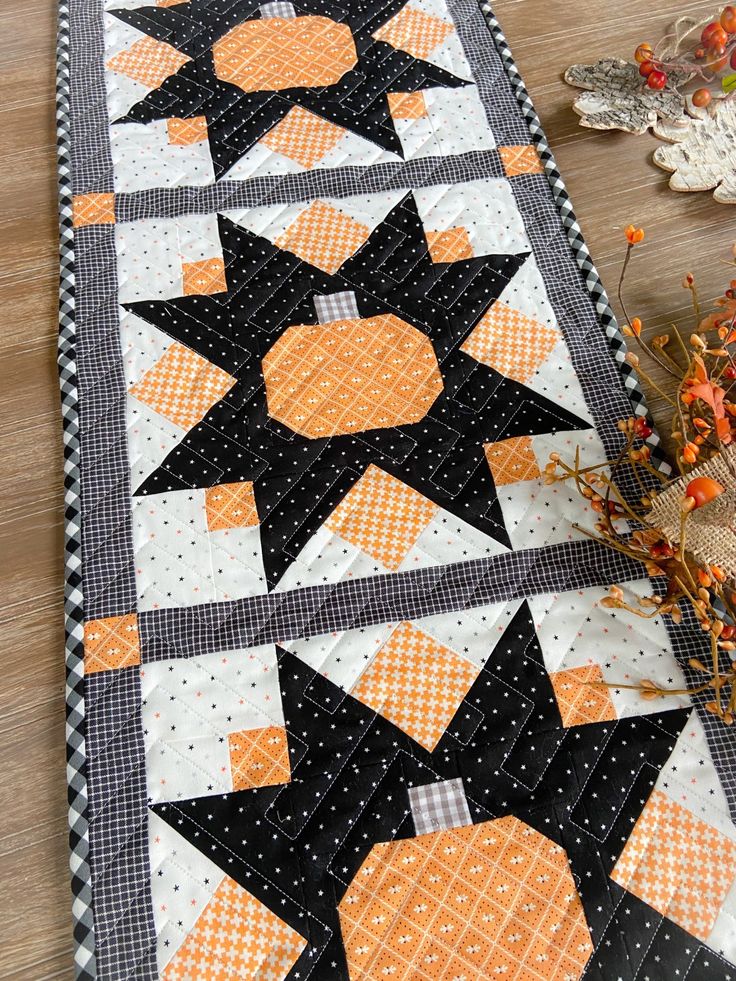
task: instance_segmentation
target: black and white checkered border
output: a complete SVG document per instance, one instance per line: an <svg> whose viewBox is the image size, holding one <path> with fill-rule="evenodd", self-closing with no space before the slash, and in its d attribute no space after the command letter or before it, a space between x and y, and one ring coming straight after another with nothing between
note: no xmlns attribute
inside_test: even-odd
<svg viewBox="0 0 736 981"><path fill-rule="evenodd" d="M89 851L87 781L86 775L81 527L80 458L76 356L74 245L72 218L69 64L69 9L66 0L60 0L58 18L56 104L59 201L60 260L58 360L64 447L65 537L65 634L67 723L66 727L69 818L75 976L80 981L92 981L96 976L95 943Z"/></svg>
<svg viewBox="0 0 736 981"><path fill-rule="evenodd" d="M635 370L626 360L627 346L610 305L607 294L587 247L564 182L540 121L502 30L488 2L480 0L479 4L528 126L531 136L544 166L547 178L573 253L595 305L596 311L617 364L635 414L650 418L645 396ZM662 451L656 429L648 439L653 463L663 472L668 474L672 471Z"/></svg>

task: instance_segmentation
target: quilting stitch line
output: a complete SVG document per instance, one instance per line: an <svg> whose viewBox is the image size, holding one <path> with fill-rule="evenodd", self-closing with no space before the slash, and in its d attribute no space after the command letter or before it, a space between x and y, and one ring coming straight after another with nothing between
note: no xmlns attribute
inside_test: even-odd
<svg viewBox="0 0 736 981"><path fill-rule="evenodd" d="M578 541L540 549L504 553L498 556L458 563L261 595L224 603L146 611L139 615L143 661L148 661L257 646L390 621L408 620L541 594L585 588L641 578L640 565L591 541Z"/></svg>
<svg viewBox="0 0 736 981"><path fill-rule="evenodd" d="M527 137L528 139L528 134Z"/></svg>

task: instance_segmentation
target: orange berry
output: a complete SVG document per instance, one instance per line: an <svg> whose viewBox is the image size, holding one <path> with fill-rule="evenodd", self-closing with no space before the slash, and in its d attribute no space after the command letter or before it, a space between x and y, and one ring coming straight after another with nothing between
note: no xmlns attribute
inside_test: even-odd
<svg viewBox="0 0 736 981"><path fill-rule="evenodd" d="M729 61L729 57L724 48L720 48L718 51L714 51L710 53L705 62L705 67L714 72L720 72L725 68Z"/></svg>
<svg viewBox="0 0 736 981"><path fill-rule="evenodd" d="M641 43L636 49L634 57L637 63L641 64L651 59L654 53L652 46L647 43Z"/></svg>
<svg viewBox="0 0 736 981"><path fill-rule="evenodd" d="M712 95L709 89L705 88L699 88L693 93L692 98L693 105L698 108L704 108L708 106L712 99Z"/></svg>
<svg viewBox="0 0 736 981"><path fill-rule="evenodd" d="M711 38L715 33L723 30L723 29L718 21L712 21L703 28L701 35L701 41L704 46L709 46Z"/></svg>
<svg viewBox="0 0 736 981"><path fill-rule="evenodd" d="M691 442L686 444L683 450L682 456L685 463L692 464L696 462L699 451L699 447Z"/></svg>
<svg viewBox="0 0 736 981"><path fill-rule="evenodd" d="M717 24L711 32L708 38L705 42L707 48L711 51L715 51L721 53L720 49L725 49L728 42L728 36L726 32L720 24Z"/></svg>
<svg viewBox="0 0 736 981"><path fill-rule="evenodd" d="M724 7L720 17L720 25L725 31L731 34L736 33L736 8L732 5L728 5Z"/></svg>
<svg viewBox="0 0 736 981"><path fill-rule="evenodd" d="M648 74L646 85L649 89L656 90L663 90L666 86L668 79L668 75L664 72L656 69Z"/></svg>
<svg viewBox="0 0 736 981"><path fill-rule="evenodd" d="M695 478L689 482L685 490L686 495L695 501L695 507L700 507L708 503L724 493L725 489L723 485L712 478L705 476L701 476ZM693 445L689 442L685 449Z"/></svg>

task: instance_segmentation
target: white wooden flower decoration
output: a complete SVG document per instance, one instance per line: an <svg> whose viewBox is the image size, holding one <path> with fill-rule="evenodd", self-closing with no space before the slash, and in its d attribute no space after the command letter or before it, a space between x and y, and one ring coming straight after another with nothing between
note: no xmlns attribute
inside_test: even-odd
<svg viewBox="0 0 736 981"><path fill-rule="evenodd" d="M672 189L678 191L698 191L714 189L713 199L721 203L736 204L736 100L721 100L711 112L703 113L700 118L692 120L690 127L683 134L670 130L659 135L671 141L671 145L661 146L655 150L653 159L657 165L673 173L669 183Z"/></svg>

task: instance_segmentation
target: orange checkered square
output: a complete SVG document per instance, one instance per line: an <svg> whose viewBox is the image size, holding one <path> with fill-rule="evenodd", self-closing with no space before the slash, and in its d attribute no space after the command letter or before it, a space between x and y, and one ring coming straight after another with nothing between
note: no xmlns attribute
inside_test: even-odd
<svg viewBox="0 0 736 981"><path fill-rule="evenodd" d="M431 752L436 746L479 673L478 668L411 624L404 622L397 627L350 691L354 697L393 723Z"/></svg>
<svg viewBox="0 0 736 981"><path fill-rule="evenodd" d="M715 923L727 894L736 877L736 843L658 790L653 790L611 874L612 879L700 940L706 941Z"/></svg>
<svg viewBox="0 0 736 981"><path fill-rule="evenodd" d="M189 262L182 262L183 289L184 295L210 295L227 291L224 260L216 257L208 259Z"/></svg>
<svg viewBox="0 0 736 981"><path fill-rule="evenodd" d="M274 242L278 247L289 251L326 272L333 274L338 271L341 265L361 247L370 235L370 229L323 201L314 200L287 228Z"/></svg>
<svg viewBox="0 0 736 981"><path fill-rule="evenodd" d="M461 350L507 377L524 384L531 380L554 348L560 337L559 332L536 321L501 301L496 301L484 315L462 345Z"/></svg>
<svg viewBox="0 0 736 981"><path fill-rule="evenodd" d="M427 108L423 92L420 90L415 92L401 93L388 93L387 97L388 101L390 114L394 120L418 119L427 116Z"/></svg>
<svg viewBox="0 0 736 981"><path fill-rule="evenodd" d="M259 522L253 483L249 481L235 483L221 484L206 489L205 498L207 525L209 531L257 526Z"/></svg>
<svg viewBox="0 0 736 981"><path fill-rule="evenodd" d="M126 615L88 621L84 625L84 667L87 674L130 667L141 663L141 657L137 615L132 613Z"/></svg>
<svg viewBox="0 0 736 981"><path fill-rule="evenodd" d="M447 263L472 258L474 254L467 228L463 226L457 226L441 231L425 231L429 252L433 263Z"/></svg>
<svg viewBox="0 0 736 981"><path fill-rule="evenodd" d="M146 372L138 382L131 387L130 394L175 424L188 430L203 418L207 411L226 394L235 383L236 379L195 352L176 341L166 351L156 364Z"/></svg>
<svg viewBox="0 0 736 981"><path fill-rule="evenodd" d="M492 444L484 444L484 452L496 487L535 479L541 476L532 446L532 440L530 436L523 436L506 439Z"/></svg>
<svg viewBox="0 0 736 981"><path fill-rule="evenodd" d="M263 728L247 730L228 734L228 747L233 787L235 791L290 782L291 777L286 730L281 726L270 726Z"/></svg>
<svg viewBox="0 0 736 981"><path fill-rule="evenodd" d="M225 875L182 944L161 972L162 981L228 981L235 979L285 978L308 942L303 937L231 878Z"/></svg>
<svg viewBox="0 0 736 981"><path fill-rule="evenodd" d="M345 129L299 106L294 106L279 123L270 130L260 141L260 143L298 163L306 169L311 169L328 153L336 147L346 133Z"/></svg>
<svg viewBox="0 0 736 981"><path fill-rule="evenodd" d="M437 506L415 490L379 468L371 464L325 522L325 527L380 562L391 571L397 571L405 557L439 510Z"/></svg>
<svg viewBox="0 0 736 981"><path fill-rule="evenodd" d="M73 223L75 227L79 227L96 224L115 224L114 193L90 193L75 196L72 203Z"/></svg>
<svg viewBox="0 0 736 981"><path fill-rule="evenodd" d="M454 25L439 18L425 13L420 9L408 4L376 31L373 37L389 44L393 47L406 52L418 59L425 59L443 43L454 31Z"/></svg>
<svg viewBox="0 0 736 981"><path fill-rule="evenodd" d="M544 167L536 149L533 145L524 145L520 146L504 146L499 148L499 152L506 174L509 178L525 174L539 174L544 172Z"/></svg>
<svg viewBox="0 0 736 981"><path fill-rule="evenodd" d="M597 683L603 682L602 671L598 665L592 665L553 672L549 675L564 727L570 727L598 722L616 720L617 714L608 688Z"/></svg>
<svg viewBox="0 0 736 981"><path fill-rule="evenodd" d="M337 907L351 979L389 976L396 981L466 979L471 981L501 977L514 981L579 981L593 950L585 915L563 849L514 816L373 846ZM503 870L504 891L498 892L499 873Z"/></svg>
<svg viewBox="0 0 736 981"><path fill-rule="evenodd" d="M186 119L174 117L167 119L168 144L183 146L205 141L208 137L207 120L205 116L198 116Z"/></svg>
<svg viewBox="0 0 736 981"><path fill-rule="evenodd" d="M112 57L105 65L108 69L126 76L150 89L158 88L170 75L174 74L191 59L169 44L150 37L146 37L135 41L131 46Z"/></svg>

